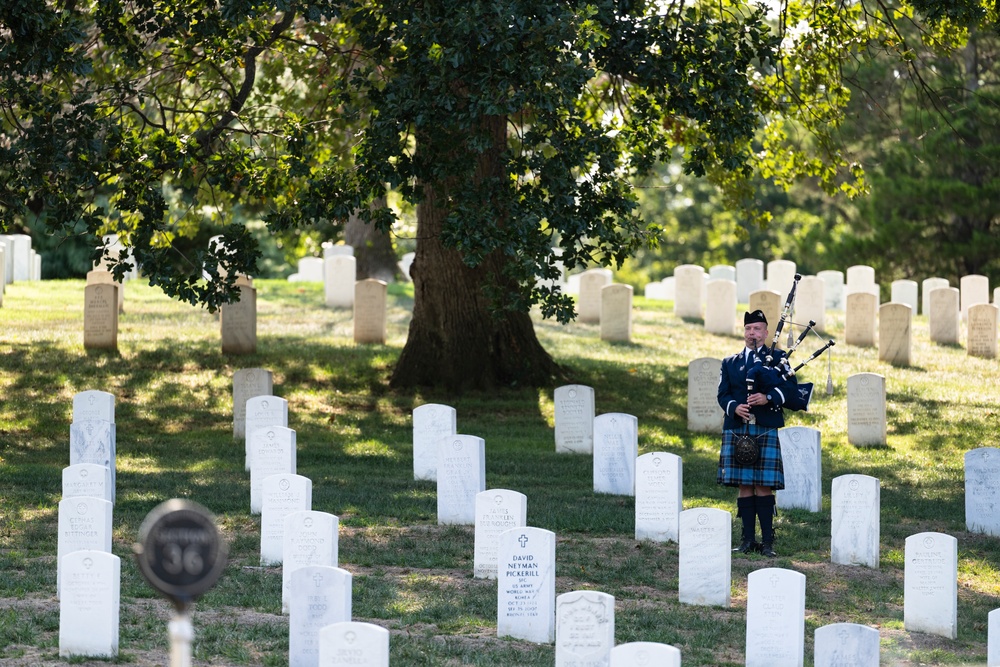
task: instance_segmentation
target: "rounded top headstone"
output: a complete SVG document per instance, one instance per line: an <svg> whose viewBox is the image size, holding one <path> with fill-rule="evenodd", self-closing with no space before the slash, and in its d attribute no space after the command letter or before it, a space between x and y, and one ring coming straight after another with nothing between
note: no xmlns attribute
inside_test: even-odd
<svg viewBox="0 0 1000 667"><path fill-rule="evenodd" d="M189 500L173 499L161 503L148 514L140 527L139 542L133 546L140 571L153 588L171 600L178 609L183 609L215 584L226 566L227 548L212 514L200 505Z"/></svg>

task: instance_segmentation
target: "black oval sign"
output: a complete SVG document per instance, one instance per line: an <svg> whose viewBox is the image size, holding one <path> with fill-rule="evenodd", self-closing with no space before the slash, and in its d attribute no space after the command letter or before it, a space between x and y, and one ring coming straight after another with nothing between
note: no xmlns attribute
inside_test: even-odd
<svg viewBox="0 0 1000 667"><path fill-rule="evenodd" d="M160 504L147 515L140 529L139 543L134 548L140 571L152 587L173 600L178 607L185 606L212 587L217 581L226 565L227 549L211 513L199 504L187 500L173 499Z"/></svg>

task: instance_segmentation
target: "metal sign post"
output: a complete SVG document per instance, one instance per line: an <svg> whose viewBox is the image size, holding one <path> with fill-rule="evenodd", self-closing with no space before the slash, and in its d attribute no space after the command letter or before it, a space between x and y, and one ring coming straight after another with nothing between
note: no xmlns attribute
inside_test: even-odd
<svg viewBox="0 0 1000 667"><path fill-rule="evenodd" d="M140 528L139 542L134 545L133 549L140 571L153 588L172 601L176 612L168 627L171 644L171 667L191 667L191 647L194 634L189 609L195 599L214 586L225 567L227 559L227 549L211 513L199 504L187 500L173 499L160 504L148 514Z"/></svg>

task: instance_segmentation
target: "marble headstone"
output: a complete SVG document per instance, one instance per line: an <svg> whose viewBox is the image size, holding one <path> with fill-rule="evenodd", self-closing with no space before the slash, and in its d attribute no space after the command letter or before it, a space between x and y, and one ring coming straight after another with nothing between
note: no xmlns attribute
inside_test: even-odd
<svg viewBox="0 0 1000 667"><path fill-rule="evenodd" d="M835 270L825 270L817 273L817 277L823 280L825 288L825 297L827 310L833 310L842 311L846 308L845 295L845 278L843 272Z"/></svg>
<svg viewBox="0 0 1000 667"><path fill-rule="evenodd" d="M831 493L831 562L846 565L861 565L873 568L879 568L880 550L880 483L877 478L859 474L847 474L833 478Z"/></svg>
<svg viewBox="0 0 1000 667"><path fill-rule="evenodd" d="M909 305L900 303L888 303L880 305L878 320L879 325L878 344L878 350L879 360L897 366L909 366L911 361L912 337L912 320L913 310Z"/></svg>
<svg viewBox="0 0 1000 667"><path fill-rule="evenodd" d="M325 664L338 664L337 662L323 663L320 658L321 648L320 632L324 628L333 624L351 621L352 612L352 576L350 572L334 566L310 565L295 570L290 579L289 632L289 667L314 667ZM348 662L339 664L360 664Z"/></svg>
<svg viewBox="0 0 1000 667"><path fill-rule="evenodd" d="M679 570L678 600L683 604L730 607L731 569L732 519L730 513L720 509L699 507L683 511L680 515Z"/></svg>
<svg viewBox="0 0 1000 667"><path fill-rule="evenodd" d="M64 556L80 550L90 550L110 553L112 545L112 503L100 498L79 496L61 499L58 506L57 547L57 595L61 595L62 583L64 576L62 568Z"/></svg>
<svg viewBox="0 0 1000 667"><path fill-rule="evenodd" d="M709 280L720 279L736 282L736 270L735 266L727 265L714 265L709 268L708 273Z"/></svg>
<svg viewBox="0 0 1000 667"><path fill-rule="evenodd" d="M920 315L928 316L930 312L930 295L933 290L941 288L947 288L951 286L947 279L936 277L932 277L923 280L921 284L921 304Z"/></svg>
<svg viewBox="0 0 1000 667"><path fill-rule="evenodd" d="M353 320L354 342L364 344L384 344L386 340L387 320L387 284L383 281L372 279L367 279L356 282L355 291Z"/></svg>
<svg viewBox="0 0 1000 667"><path fill-rule="evenodd" d="M309 478L294 474L276 474L263 480L260 542L261 548L260 564L264 566L283 564L284 531L285 519L291 513L312 509L312 482Z"/></svg>
<svg viewBox="0 0 1000 667"><path fill-rule="evenodd" d="M891 283L890 301L896 303L902 303L910 306L912 315L917 315L920 302L919 299L919 287L917 282L912 280L896 280Z"/></svg>
<svg viewBox="0 0 1000 667"><path fill-rule="evenodd" d="M324 566L337 567L339 555L339 518L332 514L318 511L309 510L289 513L285 518L283 534L282 595L282 613L288 613L290 608L292 574L299 569L308 566Z"/></svg>
<svg viewBox="0 0 1000 667"><path fill-rule="evenodd" d="M849 267L846 271L846 293L849 294L861 292L870 293L875 285L875 272L873 267L865 265L857 265Z"/></svg>
<svg viewBox="0 0 1000 667"><path fill-rule="evenodd" d="M630 285L618 284L611 284L602 288L600 294L601 303L600 326L600 340L616 342L630 342L632 333L632 303L633 289Z"/></svg>
<svg viewBox="0 0 1000 667"><path fill-rule="evenodd" d="M631 642L616 646L611 650L610 659L610 667L681 667L681 654L679 649L671 645L653 642Z"/></svg>
<svg viewBox="0 0 1000 667"><path fill-rule="evenodd" d="M90 550L80 550L69 553L59 559L59 567L63 574L59 607L59 655L63 658L78 656L114 658L118 656L121 573L120 558L110 553Z"/></svg>
<svg viewBox="0 0 1000 667"><path fill-rule="evenodd" d="M744 304L748 303L749 295L754 292L765 288L764 278L764 271L765 267L762 260L751 258L745 258L737 261L735 265L736 272L737 294L738 303Z"/></svg>
<svg viewBox="0 0 1000 667"><path fill-rule="evenodd" d="M298 262L298 281L303 282L323 282L324 276L324 259L319 257L303 257Z"/></svg>
<svg viewBox="0 0 1000 667"><path fill-rule="evenodd" d="M260 368L238 369L233 376L233 408L234 438L242 440L246 438L246 427L247 401L253 397L269 395L273 394L273 375L271 371Z"/></svg>
<svg viewBox="0 0 1000 667"><path fill-rule="evenodd" d="M681 458L675 454L663 452L650 452L638 457L636 461L635 540L647 539L656 542L679 541L679 518L682 508L683 468Z"/></svg>
<svg viewBox="0 0 1000 667"><path fill-rule="evenodd" d="M444 438L454 436L457 431L457 414L455 408L447 405L430 403L416 407L412 412L413 426L413 458L414 480L437 481L437 472L438 444Z"/></svg>
<svg viewBox="0 0 1000 667"><path fill-rule="evenodd" d="M220 318L221 326L222 353L235 355L252 354L256 352L257 346L256 318L257 314L256 303L256 288L244 285L237 285L240 296L239 301L222 305Z"/></svg>
<svg viewBox="0 0 1000 667"><path fill-rule="evenodd" d="M965 452L964 460L965 482L965 510L967 530L971 532L1000 536L1000 448L982 447Z"/></svg>
<svg viewBox="0 0 1000 667"><path fill-rule="evenodd" d="M579 298L577 303L578 315L578 322L595 324L600 322L601 310L601 292L602 288L612 283L612 273L609 269L599 268L593 268L580 274L579 283Z"/></svg>
<svg viewBox="0 0 1000 667"><path fill-rule="evenodd" d="M704 300L703 295L705 280L705 273L703 267L696 265L681 265L674 268L675 289L674 312L677 317L699 319L703 317L702 305Z"/></svg>
<svg viewBox="0 0 1000 667"><path fill-rule="evenodd" d="M296 452L296 432L286 427L278 426L269 426L256 429L247 435L251 448L250 493L250 514L257 514L261 512L263 497L263 480L272 475L281 474L295 474L297 461Z"/></svg>
<svg viewBox="0 0 1000 667"><path fill-rule="evenodd" d="M458 434L450 438L442 439L438 442L437 486L437 519L439 525L475 525L476 495L485 490L485 442L481 437Z"/></svg>
<svg viewBox="0 0 1000 667"><path fill-rule="evenodd" d="M791 289L796 271L796 263L789 260L778 259L767 262L766 283L766 290L777 292L782 295L783 301Z"/></svg>
<svg viewBox="0 0 1000 667"><path fill-rule="evenodd" d="M647 299L661 301L672 300L672 294L668 299L666 285L661 281L648 282L644 287L643 295Z"/></svg>
<svg viewBox="0 0 1000 667"><path fill-rule="evenodd" d="M91 463L82 463L65 467L62 472L62 495L63 499L81 496L93 497L112 502L110 471L107 466Z"/></svg>
<svg viewBox="0 0 1000 667"><path fill-rule="evenodd" d="M354 247L350 245L342 243L334 243L329 241L322 244L323 254L324 258L340 256L354 256Z"/></svg>
<svg viewBox="0 0 1000 667"><path fill-rule="evenodd" d="M771 342L770 336L773 336L776 325L780 318L784 297L777 292L766 290L760 290L750 295L747 311L752 312L758 309L763 311L768 323L768 327L769 339L766 341L769 346ZM779 348L783 346L783 341L779 340L778 344Z"/></svg>
<svg viewBox="0 0 1000 667"><path fill-rule="evenodd" d="M804 660L805 595L806 577L802 573L780 568L763 568L750 573L748 577L746 624L746 667L802 667Z"/></svg>
<svg viewBox="0 0 1000 667"><path fill-rule="evenodd" d="M593 480L595 493L633 496L635 491L635 462L638 455L638 421L635 416L622 413L605 413L594 418Z"/></svg>
<svg viewBox="0 0 1000 667"><path fill-rule="evenodd" d="M733 336L736 325L736 311L737 305L735 281L719 279L711 279L707 285L707 291L706 312L704 324L706 331L713 334Z"/></svg>
<svg viewBox="0 0 1000 667"><path fill-rule="evenodd" d="M118 321L118 286L113 284L94 284L85 286L84 331L84 348L89 349L117 349Z"/></svg>
<svg viewBox="0 0 1000 667"><path fill-rule="evenodd" d="M595 396L593 388L585 385L565 385L554 389L555 448L557 453L570 453L593 454L593 422L595 415Z"/></svg>
<svg viewBox="0 0 1000 667"><path fill-rule="evenodd" d="M498 571L498 547L500 534L507 530L526 526L526 515L527 497L519 492L503 489L490 489L477 494L475 500L474 567L474 577L481 578L496 579Z"/></svg>
<svg viewBox="0 0 1000 667"><path fill-rule="evenodd" d="M989 281L987 276L976 274L961 276L960 281L961 303L961 311L963 320L967 319L969 308L978 304L985 304L989 303Z"/></svg>
<svg viewBox="0 0 1000 667"><path fill-rule="evenodd" d="M721 371L721 360L709 358L698 358L688 364L687 427L689 431L712 433L721 433L725 416L717 400L719 382Z"/></svg>
<svg viewBox="0 0 1000 667"><path fill-rule="evenodd" d="M940 344L958 344L960 340L960 296L958 288L944 287L933 289L928 298L929 337L931 341Z"/></svg>
<svg viewBox="0 0 1000 667"><path fill-rule="evenodd" d="M13 243L12 261L13 276L11 282L29 281L31 278L31 262L30 258L32 249L32 240L29 235L21 234L9 235Z"/></svg>
<svg viewBox="0 0 1000 667"><path fill-rule="evenodd" d="M798 285L795 307L796 321L804 324L810 321L815 322L815 331L825 331L826 286L823 280L815 276L803 276Z"/></svg>
<svg viewBox="0 0 1000 667"><path fill-rule="evenodd" d="M72 422L91 420L102 420L115 423L115 397L112 393L96 390L87 390L74 394L72 408Z"/></svg>
<svg viewBox="0 0 1000 667"><path fill-rule="evenodd" d="M957 538L937 532L925 532L909 536L905 541L904 592L904 630L911 632L923 632L953 639L957 639Z"/></svg>
<svg viewBox="0 0 1000 667"><path fill-rule="evenodd" d="M352 308L354 304L356 275L356 259L350 255L331 255L324 258L324 294L326 306L332 308Z"/></svg>
<svg viewBox="0 0 1000 667"><path fill-rule="evenodd" d="M814 634L815 639L814 650L814 667L878 667L880 663L879 653L880 641L879 631L875 628L853 623L834 623L817 628Z"/></svg>
<svg viewBox="0 0 1000 667"><path fill-rule="evenodd" d="M273 395L258 395L248 399L245 404L245 433L250 434L259 429L271 426L288 427L288 405L287 400ZM245 438L245 467L247 471L251 471L252 453L249 438Z"/></svg>
<svg viewBox="0 0 1000 667"><path fill-rule="evenodd" d="M886 387L885 377L874 373L859 373L849 377L847 382L848 438L849 443L858 446L887 445Z"/></svg>
<svg viewBox="0 0 1000 667"><path fill-rule="evenodd" d="M785 488L775 492L778 507L789 509L795 508L816 512L822 511L822 475L821 434L819 430L810 427L797 426L778 429L778 434L784 470Z"/></svg>
<svg viewBox="0 0 1000 667"><path fill-rule="evenodd" d="M102 285L113 286L116 290L118 313L120 314L124 312L124 284L116 282L111 272L103 270L93 270L86 273L86 285Z"/></svg>
<svg viewBox="0 0 1000 667"><path fill-rule="evenodd" d="M85 463L92 463L106 467L109 471L111 485L110 490L112 503L116 501L116 424L101 419L92 419L88 420L75 420L70 426L70 465Z"/></svg>
<svg viewBox="0 0 1000 667"><path fill-rule="evenodd" d="M1000 667L1000 608L991 611L988 615L988 636L987 667Z"/></svg>
<svg viewBox="0 0 1000 667"><path fill-rule="evenodd" d="M610 653L614 646L615 600L613 596L599 591L581 590L560 594L556 600L556 622L555 667L608 667L610 663Z"/></svg>
<svg viewBox="0 0 1000 667"><path fill-rule="evenodd" d="M527 527L510 529L501 533L498 542L498 597L497 628L499 637L511 637L541 644L552 643L555 637L555 554L556 538L553 532L538 528Z"/></svg>
<svg viewBox="0 0 1000 667"><path fill-rule="evenodd" d="M991 304L983 303L970 306L968 310L967 341L967 351L969 356L993 359L998 357L998 314L1000 307Z"/></svg>
<svg viewBox="0 0 1000 667"><path fill-rule="evenodd" d="M876 323L878 308L878 299L873 295L867 292L855 292L847 295L846 300L845 333L845 343L860 347L870 347L875 345Z"/></svg>
<svg viewBox="0 0 1000 667"><path fill-rule="evenodd" d="M388 630L377 625L361 622L340 622L323 627L319 633L319 667L329 666L350 665L361 667L389 667L390 645L390 634Z"/></svg>

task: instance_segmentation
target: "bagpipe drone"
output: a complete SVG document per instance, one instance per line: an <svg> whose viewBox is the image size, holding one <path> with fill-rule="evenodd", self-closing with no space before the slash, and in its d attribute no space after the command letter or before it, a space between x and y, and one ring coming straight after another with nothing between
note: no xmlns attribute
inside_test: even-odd
<svg viewBox="0 0 1000 667"><path fill-rule="evenodd" d="M797 372L830 348L836 344L832 338L818 349L807 359L792 369L789 359L811 331L818 337L820 336L814 330L816 323L811 319L795 341L789 333L789 348L784 356L778 358L775 354L775 349L785 323L789 320L793 307L798 284L802 276L796 273L789 293L786 300L770 346L765 348L763 354L757 354L755 363L747 372L747 385L748 393L758 392L765 393L794 378ZM784 406L792 410L807 411L813 390L813 383L797 383L792 396L786 396ZM827 393L832 395L832 380L828 372Z"/></svg>

